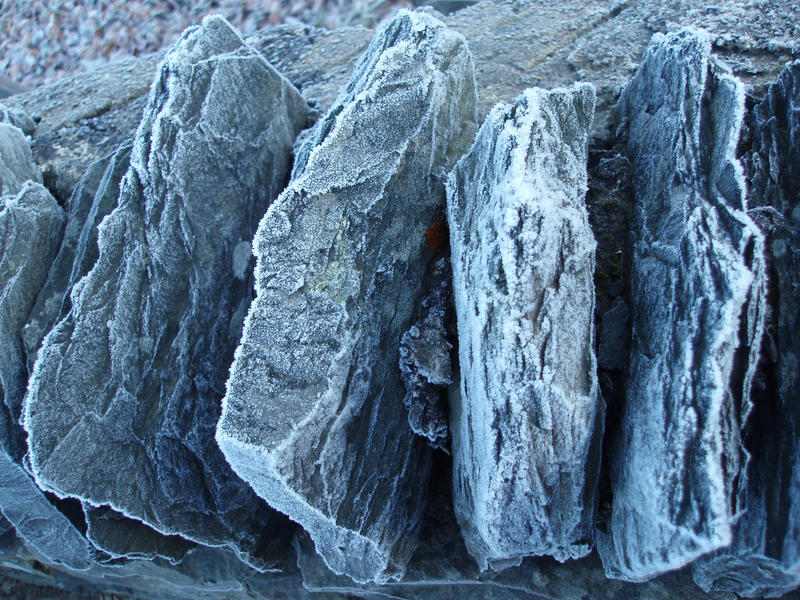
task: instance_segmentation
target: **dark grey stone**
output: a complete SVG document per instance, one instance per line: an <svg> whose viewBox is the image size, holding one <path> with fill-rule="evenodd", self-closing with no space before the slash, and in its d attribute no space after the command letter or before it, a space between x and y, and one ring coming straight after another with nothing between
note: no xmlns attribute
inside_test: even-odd
<svg viewBox="0 0 800 600"><path fill-rule="evenodd" d="M464 39L431 17L404 11L380 28L341 96L301 147L290 185L262 219L255 241L257 296L249 312L228 385L216 438L232 466L262 497L306 529L329 567L360 581L400 578L416 542L416 534L425 504L430 456L429 447L409 429L402 401L403 386L398 365L400 337L410 327L415 310L425 296L424 275L432 254L425 242L425 229L443 214L445 175L474 135L474 67Z"/></svg>
<svg viewBox="0 0 800 600"><path fill-rule="evenodd" d="M695 581L705 589L724 590L750 597L778 597L800 585L800 423L800 301L800 97L800 61L787 66L765 97L752 111L750 129L751 150L744 157L749 183L749 209L767 234L770 311L753 399L753 408L746 423L745 438L750 456L744 504L746 510L736 523L731 546L697 561L694 566Z"/></svg>
<svg viewBox="0 0 800 600"><path fill-rule="evenodd" d="M34 132L36 128L36 124L31 117L26 114L20 109L10 108L0 103L0 123L8 123L20 129L27 136L31 136Z"/></svg>
<svg viewBox="0 0 800 600"><path fill-rule="evenodd" d="M29 140L19 128L7 122L0 122L0 196L14 195L19 192L26 181L42 182L42 176L35 164L34 164Z"/></svg>
<svg viewBox="0 0 800 600"><path fill-rule="evenodd" d="M454 394L450 409L454 466L454 504L467 547L483 569L515 562L532 555L551 555L562 561L583 556L592 549L603 410L599 397L594 348L594 258L596 243L589 226L584 198L587 190L587 150L595 103L594 86L584 84L552 91L527 89L515 102L496 106L486 119L469 153L458 162L447 183L454 291L459 334L460 394Z"/></svg>
<svg viewBox="0 0 800 600"><path fill-rule="evenodd" d="M599 368L614 370L620 370L625 369L628 359L628 352L630 343L628 323L630 314L626 302L619 297L604 314L602 318L601 330L597 354Z"/></svg>
<svg viewBox="0 0 800 600"><path fill-rule="evenodd" d="M23 334L29 368L31 372L42 340L55 324L66 316L71 306L69 294L75 284L91 270L98 257L97 236L99 224L117 205L120 193L120 183L130 164L131 143L127 143L115 152L97 161L90 166L74 190L67 206L67 221L60 248L34 306L30 312Z"/></svg>
<svg viewBox="0 0 800 600"><path fill-rule="evenodd" d="M408 421L412 431L428 440L433 447L448 450L449 429L447 414L443 399L446 388L452 383L453 373L450 354L453 347L448 340L447 321L449 304L452 288L451 281L452 273L448 258L440 258L434 263L428 286L431 292L422 302L423 316L402 335L399 350L399 364L402 380L406 390L403 403L408 410ZM432 227L442 227L441 222ZM444 229L443 236L448 232Z"/></svg>
<svg viewBox="0 0 800 600"><path fill-rule="evenodd" d="M130 518L106 506L96 508L86 504L84 508L87 525L86 537L97 548L108 554L113 559L124 558L128 559L161 557L173 564L178 564L197 545L177 535L164 535L138 520Z"/></svg>
<svg viewBox="0 0 800 600"><path fill-rule="evenodd" d="M597 538L607 575L638 582L686 565L701 555L729 544L740 501L739 483L747 461L740 440L740 420L749 407L749 384L754 372L763 324L763 238L744 210L744 178L735 154L744 108L744 89L731 73L712 59L709 35L692 29L653 37L636 74L618 103L619 133L632 165L635 205L631 291L632 342L625 408L615 446L611 452L611 488L613 495L608 533Z"/></svg>
<svg viewBox="0 0 800 600"><path fill-rule="evenodd" d="M0 196L0 279L3 283L0 290L0 392L3 402L0 406L0 512L14 527L18 535L49 560L76 569L88 569L93 563L88 543L66 518L45 497L22 466L26 449L24 433L19 423L28 375L22 338L22 327L47 274L51 262L57 251L65 216L48 191L40 184L28 180L16 196Z"/></svg>
<svg viewBox="0 0 800 600"><path fill-rule="evenodd" d="M230 469L213 439L224 383L252 293L249 248L258 220L286 181L292 141L307 118L302 96L220 18L207 18L201 27L189 28L169 52L154 83L146 113L133 144L130 167L122 183L118 205L99 227L97 264L72 289L70 311L45 338L31 378L25 412L33 473L42 488L98 506L106 505L161 532L216 546L226 545L259 569L281 560L291 529L284 518L267 507Z"/></svg>

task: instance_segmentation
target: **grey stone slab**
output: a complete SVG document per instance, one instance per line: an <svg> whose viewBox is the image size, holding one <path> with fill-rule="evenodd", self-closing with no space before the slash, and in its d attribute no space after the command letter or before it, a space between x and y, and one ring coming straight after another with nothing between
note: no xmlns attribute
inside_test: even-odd
<svg viewBox="0 0 800 600"><path fill-rule="evenodd" d="M8 122L0 122L0 196L17 194L27 180L42 183L42 175L33 161L29 139L25 135L22 130Z"/></svg>
<svg viewBox="0 0 800 600"><path fill-rule="evenodd" d="M400 339L425 295L423 280L432 253L425 243L425 229L443 214L445 175L474 135L474 72L465 40L431 17L403 11L378 31L343 93L311 133L298 154L291 183L261 221L255 241L257 297L251 306L228 384L216 438L232 466L267 501L304 527L314 540L318 552L332 569L360 581L400 578L414 546L427 488L429 449L408 427L398 360Z"/></svg>
<svg viewBox="0 0 800 600"><path fill-rule="evenodd" d="M49 193L41 184L27 181L16 196L7 195L0 198L0 279L3 283L0 292L0 390L3 402L0 406L0 512L14 527L18 535L51 561L76 569L88 569L93 563L89 544L65 517L45 497L22 466L26 447L24 433L19 423L28 375L22 338L22 327L40 289L57 250L64 222L63 212Z"/></svg>
<svg viewBox="0 0 800 600"><path fill-rule="evenodd" d="M797 439L800 426L800 342L797 333L800 323L800 173L800 61L786 67L764 98L751 112L749 134L750 148L744 157L748 178L750 212L766 232L769 269L769 315L753 400L754 407L745 425L746 447L750 454L743 514L735 523L731 546L700 559L694 566L695 581L705 589L725 590L749 597L778 597L800 586L800 444Z"/></svg>
<svg viewBox="0 0 800 600"><path fill-rule="evenodd" d="M709 34L691 29L653 37L636 74L618 103L619 135L631 161L636 202L632 237L631 318L633 333L624 412L610 458L612 502L608 532L597 538L607 575L637 582L683 566L704 554L730 544L733 524L741 505L741 485L747 458L740 439L741 420L749 410L749 394L763 327L763 237L745 211L743 173L735 155L744 109L744 88L728 70L712 59Z"/></svg>
<svg viewBox="0 0 800 600"><path fill-rule="evenodd" d="M213 438L225 381L252 293L250 245L259 218L277 195L289 171L291 143L306 119L306 104L297 91L220 18L209 18L199 27L190 28L172 48L160 68L131 155L131 165L122 183L118 205L99 227L97 260L91 271L72 288L70 311L44 339L30 382L25 412L32 468L39 485L61 496L71 496L97 506L108 506L167 535L177 535L209 545L226 545L259 569L281 560L291 527L231 471Z"/></svg>
<svg viewBox="0 0 800 600"><path fill-rule="evenodd" d="M130 559L160 557L173 564L180 563L196 545L180 536L176 535L167 536L160 533L138 520L130 518L108 507L93 507L87 504L84 509L87 526L86 538L97 548L108 554L113 559L125 558Z"/></svg>
<svg viewBox="0 0 800 600"><path fill-rule="evenodd" d="M533 555L551 555L562 561L586 555L593 546L594 520L602 434L603 408L598 392L594 346L594 272L596 243L590 228L584 199L587 189L587 150L595 103L594 87L588 83L571 88L548 91L536 88L525 91L514 103L497 105L487 117L469 153L459 160L447 183L447 199L459 344L460 394L454 395L450 410L453 441L455 510L468 547L482 569Z"/></svg>
<svg viewBox="0 0 800 600"><path fill-rule="evenodd" d="M444 400L446 390L453 380L453 370L451 358L453 347L449 340L448 323L449 305L452 292L452 273L449 258L443 257L435 261L428 279L429 294L422 302L422 315L402 336L399 351L399 365L406 392L402 401L408 410L408 421L412 431L428 440L432 447L449 451L449 428L447 411ZM431 231L444 230L433 235L447 236L447 229L443 219L425 232L431 246ZM433 245L446 244L449 249L449 238L435 241Z"/></svg>
<svg viewBox="0 0 800 600"><path fill-rule="evenodd" d="M73 286L92 269L98 257L97 237L99 224L117 205L120 193L120 184L130 165L131 142L125 144L115 152L97 161L90 166L73 191L66 209L66 224L60 247L37 299L29 314L23 335L26 349L29 371L33 369L38 350L44 337L56 323L66 316L71 306L70 295Z"/></svg>

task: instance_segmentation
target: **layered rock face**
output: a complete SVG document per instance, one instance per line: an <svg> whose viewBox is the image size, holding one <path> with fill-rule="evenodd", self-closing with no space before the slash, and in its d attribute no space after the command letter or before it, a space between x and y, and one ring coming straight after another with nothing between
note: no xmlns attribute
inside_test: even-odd
<svg viewBox="0 0 800 600"><path fill-rule="evenodd" d="M799 63L782 66L800 51L800 23L787 0L678 3L497 0L445 15L403 12L378 31L280 25L243 40L217 17L190 31L167 53L119 64L16 97L0 110L0 183L9 189L0 202L0 391L0 596L27 597L10 579L58 585L59 591L174 600L345 598L733 600L735 595L777 596L798 586L797 356ZM710 34L680 30L675 24L702 24ZM475 110L485 124L476 138ZM303 95L270 67L278 66Z"/></svg>
<svg viewBox="0 0 800 600"><path fill-rule="evenodd" d="M633 338L628 373L626 404L617 445L611 458L613 503L608 535L600 538L599 550L608 575L638 581L686 565L699 556L730 544L732 527L740 507L739 486L745 476L746 457L740 436L741 419L750 411L750 386L763 326L763 236L745 212L743 173L735 154L745 105L741 83L710 57L711 43L706 33L688 30L653 37L636 75L621 96L617 109L621 136L632 165L635 199L631 284Z"/></svg>
<svg viewBox="0 0 800 600"><path fill-rule="evenodd" d="M72 289L69 312L44 339L29 386L24 419L29 435L31 465L39 485L61 496L73 496L96 506L107 505L166 534L176 534L211 545L229 545L254 566L263 567L280 558L280 541L288 525L233 474L213 438L227 372L251 295L249 244L259 219L288 176L290 146L306 119L306 105L298 92L220 18L208 18L201 27L189 29L168 54L157 77L131 152L131 165L122 182L117 205L99 228L97 262Z"/></svg>
<svg viewBox="0 0 800 600"><path fill-rule="evenodd" d="M752 111L750 121L751 150L744 157L749 183L749 211L766 232L769 268L769 314L761 362L753 396L754 408L746 423L745 438L751 456L744 499L745 512L734 525L731 545L694 564L695 581L704 589L725 590L751 597L777 597L800 585L800 446L797 441L800 424L800 342L797 335L800 316L800 296L797 289L800 270L800 88L800 61L787 66L765 97Z"/></svg>
<svg viewBox="0 0 800 600"><path fill-rule="evenodd" d="M46 498L22 466L26 449L25 436L20 421L28 374L22 336L26 316L31 309L42 286L57 250L64 223L64 213L49 192L41 184L41 175L31 157L30 143L22 131L11 123L23 121L3 108L0 115L0 174L0 297L0 398L0 512L23 540L49 561L79 570L87 569L93 563L89 545L69 521Z"/></svg>
<svg viewBox="0 0 800 600"><path fill-rule="evenodd" d="M454 468L454 505L468 548L485 570L487 562L518 560L527 555L552 555L561 561L585 555L591 550L603 412L598 395L593 330L595 240L589 227L585 204L588 137L594 111L594 88L587 84L564 90L529 89L515 103L497 106L487 117L470 152L459 161L448 182L448 221L450 225L455 300L458 319L460 391L451 404Z"/></svg>
<svg viewBox="0 0 800 600"><path fill-rule="evenodd" d="M257 296L250 309L228 383L217 439L231 465L265 499L307 530L329 568L363 582L401 576L412 550L425 503L430 456L428 447L407 426L397 347L424 295L423 279L431 254L425 243L425 230L442 215L445 173L466 148L474 132L475 90L472 60L463 38L426 15L402 12L379 30L340 97L299 148L291 183L263 218L254 242Z"/></svg>

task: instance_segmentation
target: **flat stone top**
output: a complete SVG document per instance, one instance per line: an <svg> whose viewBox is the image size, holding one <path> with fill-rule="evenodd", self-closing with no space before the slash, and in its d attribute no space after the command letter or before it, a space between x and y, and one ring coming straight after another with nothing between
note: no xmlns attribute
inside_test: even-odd
<svg viewBox="0 0 800 600"><path fill-rule="evenodd" d="M690 25L703 27L711 34L715 53L743 80L749 91L760 97L790 58L800 55L800 26L792 0L756 0L745 4L736 0L711 1L611 0L590 3L585 0L501 0L483 2L441 18L451 27L467 37L476 65L479 96L478 116L481 121L496 102L513 100L526 86L561 87L577 81L592 81L598 88L595 136L607 126L609 109L633 73L652 34ZM253 34L245 40L263 53L276 68L287 76L321 112L328 108L346 82L358 57L366 48L374 32L357 26L330 31L306 26L282 25ZM37 133L54 130L112 111L147 93L163 52L139 59L129 59L73 76L45 87L4 99L7 105L41 117Z"/></svg>

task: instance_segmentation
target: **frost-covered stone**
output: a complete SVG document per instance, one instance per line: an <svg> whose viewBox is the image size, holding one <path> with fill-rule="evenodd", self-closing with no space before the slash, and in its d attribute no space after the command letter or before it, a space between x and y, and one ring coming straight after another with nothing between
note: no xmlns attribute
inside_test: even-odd
<svg viewBox="0 0 800 600"><path fill-rule="evenodd" d="M425 502L430 456L428 445L410 430L402 400L404 390L398 366L399 343L425 293L423 282L431 253L425 242L425 229L443 213L445 174L468 144L474 132L475 95L473 65L464 39L427 15L402 11L378 31L344 91L300 149L290 185L262 219L255 241L257 296L250 309L229 381L216 438L232 466L262 497L308 530L325 562L335 571L362 582L401 576L412 551Z"/></svg>
<svg viewBox="0 0 800 600"><path fill-rule="evenodd" d="M749 597L778 597L800 585L800 443L797 436L800 424L800 314L800 198L800 61L786 67L764 98L752 111L750 126L751 149L744 158L749 182L749 209L767 234L770 312L753 399L754 407L746 423L747 448L751 455L744 501L745 513L735 522L732 545L696 562L694 566L695 581L705 589L730 591Z"/></svg>
<svg viewBox="0 0 800 600"><path fill-rule="evenodd" d="M3 402L0 406L0 510L23 540L50 561L76 569L87 569L93 562L87 542L73 526L42 493L22 466L26 447L24 433L19 423L28 374L22 340L22 331L26 318L45 279L51 262L57 251L64 221L64 213L49 192L40 184L29 181L23 185L18 195L0 197L0 367L0 396Z"/></svg>
<svg viewBox="0 0 800 600"><path fill-rule="evenodd" d="M86 536L94 546L108 554L112 560L122 558L128 559L161 557L173 564L179 563L197 545L177 535L163 535L140 521L128 517L106 506L97 508L85 504L84 509L87 526Z"/></svg>
<svg viewBox="0 0 800 600"><path fill-rule="evenodd" d="M28 366L32 371L41 341L54 325L66 316L70 307L69 291L94 265L98 257L97 240L97 230L100 223L116 206L120 193L120 183L130 164L131 143L127 143L115 152L93 163L80 180L69 200L67 208L67 221L60 248L34 306L29 315L23 336L27 353Z"/></svg>
<svg viewBox="0 0 800 600"><path fill-rule="evenodd" d="M415 433L427 439L433 447L447 450L449 432L448 419L443 400L444 391L452 382L452 367L450 353L453 347L448 339L447 324L448 307L450 298L452 273L448 258L440 258L434 263L428 286L432 291L422 302L423 316L402 335L399 351L399 366L406 391L403 402L408 410L409 425Z"/></svg>
<svg viewBox="0 0 800 600"><path fill-rule="evenodd" d="M740 505L739 489L746 461L740 438L741 421L749 410L749 391L763 327L763 238L744 210L744 180L735 153L745 106L742 84L711 58L710 36L691 29L653 37L635 77L622 94L617 110L621 134L632 166L636 201L631 282L632 340L624 415L611 460L612 509L608 532L597 540L607 575L637 582L687 564L701 555L730 543L732 526Z"/></svg>
<svg viewBox="0 0 800 600"><path fill-rule="evenodd" d="M276 561L288 524L231 471L213 438L225 380L239 336L242 318L252 296L252 276L238 277L234 259L236 245L251 240L258 220L282 187L289 168L291 143L306 119L306 104L298 93L220 17L210 17L199 27L190 28L168 53L156 79L130 156L131 166L123 180L117 207L100 224L96 265L72 289L70 310L43 341L30 383L25 412L32 468L39 485L61 496L72 496L96 506L106 505L167 535L178 534L207 545L228 545L253 565L264 566Z"/></svg>
<svg viewBox="0 0 800 600"><path fill-rule="evenodd" d="M42 182L41 174L33 161L30 142L21 129L7 122L0 122L0 196L18 193L26 181Z"/></svg>
<svg viewBox="0 0 800 600"><path fill-rule="evenodd" d="M459 338L460 390L451 403L454 469L454 503L467 546L483 570L489 563L506 564L529 555L551 555L562 561L587 554L592 549L603 410L598 394L593 326L595 241L590 229L584 199L587 188L587 149L595 102L594 88L589 83L558 90L529 89L513 103L496 106L486 119L469 153L459 161L448 181L448 213Z"/></svg>

